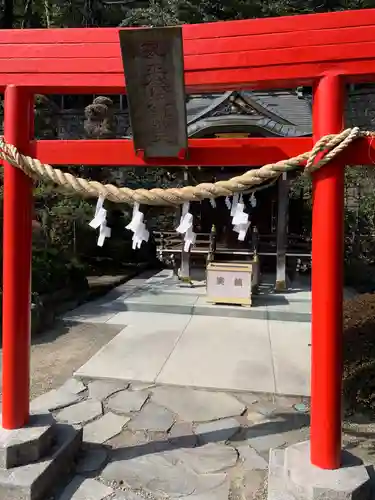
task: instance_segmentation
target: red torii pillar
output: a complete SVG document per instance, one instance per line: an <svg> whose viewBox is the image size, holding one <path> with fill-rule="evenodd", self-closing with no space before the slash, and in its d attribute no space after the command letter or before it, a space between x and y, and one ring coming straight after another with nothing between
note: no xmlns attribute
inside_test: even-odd
<svg viewBox="0 0 375 500"><path fill-rule="evenodd" d="M2 409L2 426L6 429L17 429L27 424L29 417L30 316L31 312L31 260L32 238L32 181L19 169L4 162L4 202L3 235L3 345L2 388L3 392ZM26 89L11 85L6 88L4 112L4 134L7 142L17 147L22 153L27 154L33 128L31 123L33 97Z"/></svg>
<svg viewBox="0 0 375 500"><path fill-rule="evenodd" d="M311 463L323 469L338 469L341 464L341 420L343 305L344 200L344 165L342 157L331 162L315 173L313 177L312 259L312 333L311 418ZM339 75L329 74L320 79L315 86L313 98L313 129L315 141L324 135L339 133L344 129L344 83Z"/></svg>

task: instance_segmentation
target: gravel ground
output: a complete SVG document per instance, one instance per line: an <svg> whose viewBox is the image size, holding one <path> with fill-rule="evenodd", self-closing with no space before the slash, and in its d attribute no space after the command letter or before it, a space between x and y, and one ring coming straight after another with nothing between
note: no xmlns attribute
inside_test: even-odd
<svg viewBox="0 0 375 500"><path fill-rule="evenodd" d="M54 327L44 333L39 335L32 340L31 353L31 399L60 386L81 366L123 329L124 326L86 323L69 323L60 321L56 323Z"/></svg>

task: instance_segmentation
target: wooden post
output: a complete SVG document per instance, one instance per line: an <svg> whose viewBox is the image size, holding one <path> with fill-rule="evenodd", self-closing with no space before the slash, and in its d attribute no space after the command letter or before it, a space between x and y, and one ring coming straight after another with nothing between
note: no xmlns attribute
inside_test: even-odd
<svg viewBox="0 0 375 500"><path fill-rule="evenodd" d="M31 282L32 213L32 181L18 168L4 162L4 210L3 233L3 373L2 426L6 429L17 429L27 424L29 417L29 372L30 338ZM11 85L5 89L5 105L4 128L5 140L18 148L20 152L27 154L31 131L30 117L33 98L24 88Z"/></svg>
<svg viewBox="0 0 375 500"><path fill-rule="evenodd" d="M181 255L181 261L180 276L184 278L189 278L190 276L190 250L187 252L185 252L183 247L182 246ZM184 242L182 242L182 245L184 245Z"/></svg>
<svg viewBox="0 0 375 500"><path fill-rule="evenodd" d="M287 238L288 215L289 201L289 184L286 171L279 177L278 184L278 206L277 229L276 272L276 283L275 288L278 293L286 290L286 260Z"/></svg>
<svg viewBox="0 0 375 500"><path fill-rule="evenodd" d="M338 469L341 464L341 401L342 379L343 290L344 208L344 157L342 156L317 171L313 176L312 264L312 360L311 393L312 402L311 413L311 460L312 464L323 469ZM326 75L315 85L313 105L313 119L314 139L318 140L323 135L340 133L343 129L344 91L344 83L338 75Z"/></svg>

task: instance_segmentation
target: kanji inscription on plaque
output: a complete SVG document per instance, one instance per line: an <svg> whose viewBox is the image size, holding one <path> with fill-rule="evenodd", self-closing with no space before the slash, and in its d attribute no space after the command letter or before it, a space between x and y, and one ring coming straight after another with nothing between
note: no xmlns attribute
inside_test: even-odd
<svg viewBox="0 0 375 500"><path fill-rule="evenodd" d="M178 157L182 150L187 150L187 134L182 37L182 31L180 27L170 27L166 28L124 29L119 31L120 42L125 75L131 124L135 149L142 151L145 157Z"/></svg>

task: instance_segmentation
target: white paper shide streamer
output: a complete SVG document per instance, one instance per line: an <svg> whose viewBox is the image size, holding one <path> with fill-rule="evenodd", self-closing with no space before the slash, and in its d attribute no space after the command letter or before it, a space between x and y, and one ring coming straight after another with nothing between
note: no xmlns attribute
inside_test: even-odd
<svg viewBox="0 0 375 500"><path fill-rule="evenodd" d="M233 226L233 230L238 233L238 241L244 241L248 230L250 226L249 216L245 211L245 205L243 201L243 197L237 193L233 196L233 200L231 210L232 222Z"/></svg>
<svg viewBox="0 0 375 500"><path fill-rule="evenodd" d="M102 247L106 238L111 236L111 229L107 225L107 210L103 207L105 199L104 197L100 196L97 202L95 213L95 215L91 222L89 223L90 227L95 229L99 228L99 236L97 242L98 246Z"/></svg>
<svg viewBox="0 0 375 500"><path fill-rule="evenodd" d="M144 241L147 242L149 239L150 234L149 233L144 222L144 215L139 209L140 206L139 203L134 203L133 209L132 220L125 228L133 232L132 242L132 246L133 250L135 249L139 249Z"/></svg>
<svg viewBox="0 0 375 500"><path fill-rule="evenodd" d="M190 250L191 246L195 243L196 239L196 235L193 230L193 215L189 212L190 204L189 202L184 202L182 209L182 213L179 225L176 229L177 233L184 234L184 251L187 252Z"/></svg>
<svg viewBox="0 0 375 500"><path fill-rule="evenodd" d="M254 193L253 192L250 198L250 201L252 208L255 208L257 204L257 201Z"/></svg>

